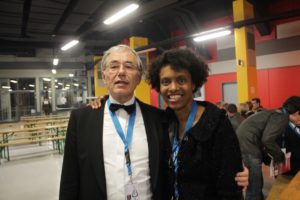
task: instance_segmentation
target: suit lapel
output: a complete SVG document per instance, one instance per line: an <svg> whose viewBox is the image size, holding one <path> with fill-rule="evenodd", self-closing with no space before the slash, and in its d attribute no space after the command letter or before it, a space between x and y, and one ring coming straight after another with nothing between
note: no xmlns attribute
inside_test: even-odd
<svg viewBox="0 0 300 200"><path fill-rule="evenodd" d="M89 142L90 142L89 149L89 154L90 162L94 171L98 183L102 194L105 194L105 199L107 195L106 192L106 187L105 170L104 166L103 149L103 123L104 113L105 101L102 101L101 104L102 106L98 109L92 111L93 115L91 125L91 129L88 131L91 131L91 136Z"/></svg>
<svg viewBox="0 0 300 200"><path fill-rule="evenodd" d="M139 104L143 118L144 123L147 137L149 154L149 163L150 177L152 193L155 189L157 184L159 165L159 159L160 161L159 154L159 143L158 138L156 133L158 130L156 129L157 123L156 125L155 120L151 119L151 113L149 116L149 112L147 109L146 105L137 99L137 101Z"/></svg>

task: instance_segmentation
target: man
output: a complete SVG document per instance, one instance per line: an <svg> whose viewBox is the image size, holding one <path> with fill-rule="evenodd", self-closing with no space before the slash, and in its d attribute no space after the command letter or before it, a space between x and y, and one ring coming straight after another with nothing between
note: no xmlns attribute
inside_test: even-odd
<svg viewBox="0 0 300 200"><path fill-rule="evenodd" d="M252 106L252 110L254 113L259 112L263 110L264 110L261 104L260 98L259 98L255 97L257 98L252 98L251 100Z"/></svg>
<svg viewBox="0 0 300 200"><path fill-rule="evenodd" d="M300 97L296 96L292 96L294 97L289 98L289 105L286 109L287 114L288 113L295 113L293 118L289 121L289 125L288 126L285 130L281 137L279 137L279 144L282 148L286 149L286 152L291 152L290 164L291 168L290 171L286 172L285 175L295 176L298 172L300 169L300 127L299 129L300 123L300 118L296 117L299 116L300 108Z"/></svg>
<svg viewBox="0 0 300 200"><path fill-rule="evenodd" d="M163 126L162 111L141 102L134 96L134 91L141 79L144 69L140 59L134 50L127 46L123 45L118 45L111 48L104 54L101 65L102 77L105 84L108 90L109 98L102 101L103 106L98 109L93 109L89 107L73 111L70 118L67 134L65 152L62 171L60 193L60 200L71 199L91 200L118 199L143 199L147 200L154 199L159 200L168 199L167 177L168 157L168 138ZM116 109L116 104L127 105L131 104L132 112L127 113L126 108Z"/></svg>
<svg viewBox="0 0 300 200"><path fill-rule="evenodd" d="M244 119L239 112L238 113L237 106L234 104L228 104L227 109L227 115L232 125L234 130L236 131L238 127Z"/></svg>
<svg viewBox="0 0 300 200"><path fill-rule="evenodd" d="M275 140L281 135L288 125L289 121L294 122L300 123L299 109L290 109L290 107L296 103L290 99L296 98L298 99L300 97L289 97L283 104L281 109L275 110L264 110L253 115L248 118L241 123L237 130L237 134L240 144L241 150L243 155L243 159L244 163L249 170L249 185L246 192L246 200L258 200L262 199L262 194L263 182L261 166L263 161L264 154L270 155L273 159L275 163L280 163L284 161L284 155L279 146L277 145ZM300 108L300 100L296 105Z"/></svg>

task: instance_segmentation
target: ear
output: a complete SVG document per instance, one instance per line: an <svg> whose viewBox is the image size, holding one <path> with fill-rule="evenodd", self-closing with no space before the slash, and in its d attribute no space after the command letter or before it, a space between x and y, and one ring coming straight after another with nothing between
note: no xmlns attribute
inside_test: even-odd
<svg viewBox="0 0 300 200"><path fill-rule="evenodd" d="M104 83L105 84L106 84L105 73L105 71L103 69L101 72L101 76Z"/></svg>
<svg viewBox="0 0 300 200"><path fill-rule="evenodd" d="M194 91L196 87L194 83L192 83L192 91Z"/></svg>

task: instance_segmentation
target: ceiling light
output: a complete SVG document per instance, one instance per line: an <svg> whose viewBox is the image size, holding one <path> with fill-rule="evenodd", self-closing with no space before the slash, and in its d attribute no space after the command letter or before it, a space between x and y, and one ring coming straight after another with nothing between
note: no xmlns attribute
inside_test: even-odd
<svg viewBox="0 0 300 200"><path fill-rule="evenodd" d="M35 85L31 84L29 84L29 87L35 87Z"/></svg>
<svg viewBox="0 0 300 200"><path fill-rule="evenodd" d="M77 87L80 85L77 83L72 84Z"/></svg>
<svg viewBox="0 0 300 200"><path fill-rule="evenodd" d="M63 83L59 82L58 81L58 85L63 85Z"/></svg>
<svg viewBox="0 0 300 200"><path fill-rule="evenodd" d="M53 60L53 64L54 66L58 65L59 61L59 59L58 58L54 58Z"/></svg>
<svg viewBox="0 0 300 200"><path fill-rule="evenodd" d="M70 77L74 77L74 74L70 73L69 76Z"/></svg>
<svg viewBox="0 0 300 200"><path fill-rule="evenodd" d="M63 46L62 48L61 46L61 50L65 51L71 48L80 42L77 40L73 40Z"/></svg>
<svg viewBox="0 0 300 200"><path fill-rule="evenodd" d="M10 89L10 86L2 86L3 89Z"/></svg>
<svg viewBox="0 0 300 200"><path fill-rule="evenodd" d="M43 78L44 81L50 82L52 80L49 78Z"/></svg>
<svg viewBox="0 0 300 200"><path fill-rule="evenodd" d="M137 54L140 54L138 55L142 54L155 51L158 49L155 48L151 48L143 50L137 52Z"/></svg>
<svg viewBox="0 0 300 200"><path fill-rule="evenodd" d="M195 35L194 41L198 42L211 39L224 36L231 34L231 30L224 28L217 28L219 29L215 29L203 32L200 33Z"/></svg>
<svg viewBox="0 0 300 200"><path fill-rule="evenodd" d="M104 21L103 23L107 25L111 24L115 22L120 19L136 10L139 6L138 4L132 4L128 6L119 11Z"/></svg>
<svg viewBox="0 0 300 200"><path fill-rule="evenodd" d="M18 81L14 80L10 80L11 83L18 83Z"/></svg>
<svg viewBox="0 0 300 200"><path fill-rule="evenodd" d="M56 75L57 71L56 69L52 69L51 71L54 75L55 73Z"/></svg>

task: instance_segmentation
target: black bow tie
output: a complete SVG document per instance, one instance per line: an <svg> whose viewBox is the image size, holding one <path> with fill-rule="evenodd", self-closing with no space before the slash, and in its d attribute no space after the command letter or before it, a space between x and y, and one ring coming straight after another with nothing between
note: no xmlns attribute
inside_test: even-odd
<svg viewBox="0 0 300 200"><path fill-rule="evenodd" d="M111 103L109 108L111 112L114 112L121 108L123 108L128 114L132 113L135 109L135 104L128 105L124 105Z"/></svg>

